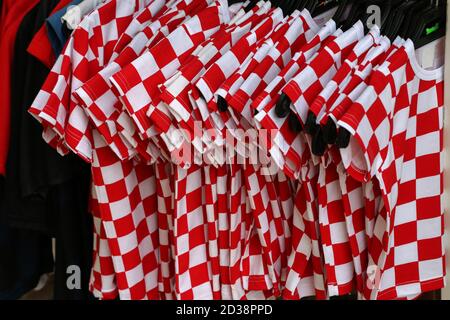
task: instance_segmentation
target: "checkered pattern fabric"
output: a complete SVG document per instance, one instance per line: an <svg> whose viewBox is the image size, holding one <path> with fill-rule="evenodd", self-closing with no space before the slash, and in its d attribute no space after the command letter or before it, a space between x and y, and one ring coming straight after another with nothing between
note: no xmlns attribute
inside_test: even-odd
<svg viewBox="0 0 450 320"><path fill-rule="evenodd" d="M340 177L337 171L336 164L332 161L325 161L319 168L319 184L318 188L319 212L319 217L327 280L328 295L330 296L350 294L353 289L353 282L354 268L350 245L347 231L344 206L342 199L342 192L340 186ZM351 74L360 60L364 58L369 49L379 41L379 29L375 27L369 34L359 41L352 50L331 80L310 106L310 110L317 115L323 111L324 104L331 103L336 100L338 94L341 86L345 86Z"/></svg>
<svg viewBox="0 0 450 320"><path fill-rule="evenodd" d="M253 108L259 111L264 108L267 102L279 95L280 91L292 77L298 73L301 65L303 67L304 62L310 58L324 45L328 42L333 40L343 32L341 31L336 31L336 23L332 20L325 24L313 38L298 52L295 53L290 61L268 85L263 91L262 93L257 96L252 104Z"/></svg>
<svg viewBox="0 0 450 320"><path fill-rule="evenodd" d="M118 40L113 50L113 53L110 60L113 61L118 57L122 50L126 48L130 42L132 42L135 36L140 32L146 28L150 23L156 19L159 19L160 16L165 13L168 8L172 8L178 3L184 1L180 0L172 0L168 1L160 0L155 0L140 11L135 14L134 18L123 33L120 35Z"/></svg>
<svg viewBox="0 0 450 320"><path fill-rule="evenodd" d="M92 135L90 131L89 120L77 101L72 97L72 93L99 71L107 64L112 54L114 46L118 41L118 37L132 20L134 13L147 6L152 1L148 0L142 0L135 2L110 1L106 3L83 20L68 42L63 53L58 59L46 81L30 109L30 113L44 125L45 131L52 130L57 134L60 140L74 152L87 161L92 163ZM53 136L44 133L44 138L48 138ZM88 45L95 40L95 44Z"/></svg>
<svg viewBox="0 0 450 320"><path fill-rule="evenodd" d="M124 162L119 160L104 141L97 131L93 131L95 152L92 167L92 172L103 224L113 259L120 299L158 299L159 238L156 187L155 176L152 168L144 164L138 164L131 161Z"/></svg>
<svg viewBox="0 0 450 320"><path fill-rule="evenodd" d="M240 25L231 25L223 28L215 34L212 38L202 45L197 54L192 56L188 63L183 66L179 71L160 88L162 92L161 99L167 104L172 115L179 121L182 126L190 134L190 140L198 152L204 153L208 145L204 145L205 141L202 136L194 136L196 126L195 121L202 121L202 114L198 108L196 103L191 103L189 93L193 88L194 83L201 75L205 73L208 67L227 51L263 17L256 12L262 12L256 7L252 10L256 13L250 16L243 12L239 13L240 18L235 21ZM203 113L205 117L210 115L207 113Z"/></svg>
<svg viewBox="0 0 450 320"><path fill-rule="evenodd" d="M75 94L80 102L84 107L94 124L119 158L124 159L132 158L138 152L133 146L137 145L146 147L147 143L143 142L135 133L129 139L130 131L135 132L134 125L127 113L125 113L119 100L115 95L109 77L117 72L137 58L147 47L151 47L160 40L176 28L187 16L192 11L206 6L206 1L196 1L189 3L185 1L180 1L177 6L167 10L167 7L161 7L161 11L168 11L149 25L140 32L134 36L129 45L124 48L117 58L82 86L76 90ZM117 126L126 128L127 135L123 138ZM119 125L125 123L127 125Z"/></svg>
<svg viewBox="0 0 450 320"><path fill-rule="evenodd" d="M283 244L281 240L284 235L280 204L278 201L274 181L274 177L264 173L264 167L252 165L247 165L245 169L246 185L252 211L253 224L257 231L260 243L262 247L269 278L264 280L264 283L268 280L272 282L269 286L265 283L263 288L258 288L264 290L273 289L273 294L276 296L280 295L281 257L282 248Z"/></svg>
<svg viewBox="0 0 450 320"><path fill-rule="evenodd" d="M420 68L411 41L396 40L393 45L374 28L365 36L360 21L344 34L332 20L319 27L320 19L313 19L307 10L286 17L268 1L260 1L247 13L243 8L249 1L228 7L226 0L109 0L88 15L76 29L29 111L43 125L43 138L62 155L72 151L91 164L92 178L90 209L94 217L94 240L90 290L100 299L208 300L296 299L312 296L322 300L356 291L361 299L415 299L424 291L440 289L444 285L443 204L443 69L431 71ZM344 150L330 144L321 158L311 153L312 137L291 130L288 118L278 118L274 108L282 92L292 100L291 114L305 123L308 110L313 112L322 126L330 118L351 133L350 146ZM253 127L270 130L269 140L248 143L240 131ZM247 151L258 147L268 152L261 157L274 159L278 169L275 173L267 165L255 164ZM219 113L218 98L224 98L232 108ZM179 151L187 145L195 158L185 160ZM227 141L225 129L233 129L238 141ZM224 145L238 153L223 154ZM200 166L195 160L206 160Z"/></svg>
<svg viewBox="0 0 450 320"><path fill-rule="evenodd" d="M289 257L285 291L283 295L288 298L294 298L308 296L313 288L317 299L325 299L327 295L325 283L323 264L323 254L320 243L318 207L317 199L318 168L309 160L307 165L302 167L301 178L301 184L295 200L295 207L293 220L292 237L292 251Z"/></svg>
<svg viewBox="0 0 450 320"><path fill-rule="evenodd" d="M366 88L371 74L375 67L376 67L382 63L394 52L401 46L404 41L398 39L391 45L389 39L382 39L379 46L372 49L358 68L333 105L324 116L320 119L321 123L325 123L329 117L331 119L336 123L340 118L362 93Z"/></svg>
<svg viewBox="0 0 450 320"><path fill-rule="evenodd" d="M176 167L175 184L175 203L174 214L175 264L176 294L178 299L184 300L188 299L209 300L214 298L213 293L210 275L210 267L208 263L208 251L206 238L207 224L202 204L203 194L202 168L193 165L188 170Z"/></svg>
<svg viewBox="0 0 450 320"><path fill-rule="evenodd" d="M432 71L426 71L419 67L412 42L407 40L403 48L398 50L379 68L372 74L370 85L342 118L339 123L354 135L351 146L358 147L365 159L357 164L358 158L348 150L341 152L345 166L354 177L360 180L367 180L373 177L379 181L384 201L384 209L376 218L374 233L369 249L369 268L373 265L375 269L374 274L369 274L370 284L366 289L366 298L379 299L399 298L442 287L444 273L442 239L443 230L442 205L442 156L443 68ZM356 157L351 161L349 156Z"/></svg>
<svg viewBox="0 0 450 320"><path fill-rule="evenodd" d="M340 185L340 178L336 166L334 162L330 162L325 166L323 165L319 166L318 189L319 217L321 244L323 248L326 277L327 291L329 296L346 295L353 291L353 285L354 267L353 262L346 224L344 207L342 199L342 193Z"/></svg>
<svg viewBox="0 0 450 320"><path fill-rule="evenodd" d="M239 114L247 120L247 122L252 123L253 115L251 105L252 101L258 96L281 71L288 63L293 55L297 51L313 38L316 33L318 28L310 16L308 11L304 10L300 15L300 17L291 21L291 25L283 37L279 39L275 45L270 50L254 70L240 83L236 92L232 92L226 97L229 104L235 111L234 114Z"/></svg>
<svg viewBox="0 0 450 320"><path fill-rule="evenodd" d="M331 107L338 97L340 91L347 86L355 70L366 56L371 48L376 47L381 39L380 34L380 29L375 25L368 34L356 44L352 51L345 59L340 67L336 71L335 75L316 98L308 110L315 114L317 118L321 118L326 111Z"/></svg>
<svg viewBox="0 0 450 320"><path fill-rule="evenodd" d="M110 78L122 101L143 137L150 137L151 118L161 132L167 132L171 124L170 115L160 102L158 85L165 82L180 66L182 61L190 56L195 47L219 30L221 24L228 22L228 13L226 8L223 4L216 2L183 24L147 52L143 54L137 59Z"/></svg>
<svg viewBox="0 0 450 320"><path fill-rule="evenodd" d="M92 188L89 207L93 217L94 234L93 241L93 256L91 274L89 287L94 296L100 299L106 300L115 299L118 294L117 284L116 281L114 267L108 242L103 224L96 194L94 186L92 184Z"/></svg>
<svg viewBox="0 0 450 320"><path fill-rule="evenodd" d="M158 230L159 234L159 251L160 259L159 263L158 284L159 291L163 300L170 300L175 299L175 268L174 261L175 249L173 213L174 211L174 179L173 174L174 168L170 163L164 162L158 162L155 166L156 189L157 197Z"/></svg>
<svg viewBox="0 0 450 320"><path fill-rule="evenodd" d="M276 42L286 33L290 25L297 16L298 18L298 12L292 16L284 18L277 26L255 45L253 51L249 52L245 60L239 68L224 81L215 93L215 100L219 97L229 100L230 96L236 93L236 92L245 80L251 73L262 61L267 55ZM236 126L239 127L240 121L239 117L236 114L233 109L228 108L228 112L222 112L221 115L226 125L230 120L230 116L234 118L232 120L236 124L231 129Z"/></svg>
<svg viewBox="0 0 450 320"><path fill-rule="evenodd" d="M218 59L215 63L210 66L206 72L196 83L196 88L201 94L201 98L203 101L199 104L206 104L207 109L213 125L219 133L220 137L225 137L225 132L226 128L234 130L238 128L228 113L218 113L218 111L214 97L215 93L227 78L237 71L243 63L244 65L251 60L252 54L258 47L266 37L270 36L276 27L283 19L282 13L280 9L273 9L267 17L260 22L254 29L238 41L231 49ZM224 143L216 139L214 143L219 141L218 148Z"/></svg>
<svg viewBox="0 0 450 320"><path fill-rule="evenodd" d="M309 107L313 101L320 93L336 73L341 66L346 57L351 53L354 47L363 36L364 32L363 24L358 21L353 27L333 41L327 44L313 60L300 72L289 81L282 91L292 100L292 110L297 116L302 124L306 124L306 119Z"/></svg>
<svg viewBox="0 0 450 320"><path fill-rule="evenodd" d="M275 9L270 16L265 19L247 35L243 38L224 55L208 69L206 73L197 81L196 86L201 93L211 111L217 111L217 109L214 105L208 104L214 99L214 94L229 76L231 76L246 60L248 53L252 52L258 41L262 39L274 29L283 19L283 14L281 9Z"/></svg>
<svg viewBox="0 0 450 320"><path fill-rule="evenodd" d="M254 100L253 107L259 112L255 117L255 123L257 127L269 130L270 138L267 142L268 146L264 146L269 152L272 158L279 168L283 170L287 175L295 179L299 178L299 170L298 165L291 162L286 162L286 156L290 146L297 150L296 154L303 154L306 147L306 142L303 135L298 135L289 128L287 118L280 118L275 115L275 105L280 95L280 91L286 82L303 68L306 62L312 59L321 46L325 44L327 39L335 39L332 35L335 31L335 22L330 22L325 25L313 39L298 52L294 56L292 60L258 97Z"/></svg>
<svg viewBox="0 0 450 320"><path fill-rule="evenodd" d="M292 102L291 107L292 113L296 115L304 126L306 119L309 109L317 95L321 92L334 75L345 59L350 54L357 43L363 36L363 27L361 22L358 22L349 30L324 46L314 57L307 61L303 69L289 81L282 91L290 98ZM300 150L296 147L298 143L295 139L288 144L283 146L285 150L284 153L291 163L298 167L301 163L302 159L302 154L297 152ZM304 135L308 145L312 145L311 137L308 135ZM313 161L318 164L320 160L316 156L312 156ZM298 137L302 135L294 135Z"/></svg>

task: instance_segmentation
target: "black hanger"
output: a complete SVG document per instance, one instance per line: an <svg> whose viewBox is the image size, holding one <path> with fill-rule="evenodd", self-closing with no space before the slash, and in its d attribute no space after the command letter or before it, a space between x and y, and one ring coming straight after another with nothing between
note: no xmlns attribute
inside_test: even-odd
<svg viewBox="0 0 450 320"><path fill-rule="evenodd" d="M350 29L362 16L366 14L366 0L354 1L351 8L347 18L344 24L342 24L342 28L344 31Z"/></svg>
<svg viewBox="0 0 450 320"><path fill-rule="evenodd" d="M332 145L330 144L334 144L336 142L337 134L337 129L336 125L332 119L330 118L328 118L327 122L323 127L322 125L321 129L323 133L323 138L326 143Z"/></svg>
<svg viewBox="0 0 450 320"><path fill-rule="evenodd" d="M259 1L260 0L251 0L250 2L244 9L245 12L248 12L254 8Z"/></svg>
<svg viewBox="0 0 450 320"><path fill-rule="evenodd" d="M323 133L320 127L314 132L312 140L311 149L312 153L317 156L323 156L326 150L327 146L326 142L324 140Z"/></svg>
<svg viewBox="0 0 450 320"><path fill-rule="evenodd" d="M228 0L228 4L229 6L239 3L244 2L241 0Z"/></svg>
<svg viewBox="0 0 450 320"><path fill-rule="evenodd" d="M296 133L300 133L302 131L302 127L300 122L296 115L294 113L290 113L288 119L288 123L291 130Z"/></svg>
<svg viewBox="0 0 450 320"><path fill-rule="evenodd" d="M339 1L338 9L337 10L332 18L332 20L336 22L337 27L341 26L344 21L344 15L346 12L348 6L353 4L352 3L356 0L343 0Z"/></svg>
<svg viewBox="0 0 450 320"><path fill-rule="evenodd" d="M420 15L421 11L422 13L431 8L431 1L429 0L418 0L415 4L410 7L405 14L405 17L403 22L398 33L399 36L403 38L407 38L409 33L412 28L413 30L414 22L416 19Z"/></svg>
<svg viewBox="0 0 450 320"><path fill-rule="evenodd" d="M396 24L394 32L396 36L400 35L403 27L405 26L408 28L411 19L417 10L418 9L423 10L419 8L425 8L426 2L428 1L420 0L410 0L409 2L402 7L398 9L400 14L402 15L402 19L399 19Z"/></svg>
<svg viewBox="0 0 450 320"><path fill-rule="evenodd" d="M290 0L286 1L282 1L282 3L278 6L282 8L285 15L292 14L297 8L298 10L299 3L302 1L300 0ZM284 5L285 9L283 9L283 7Z"/></svg>
<svg viewBox="0 0 450 320"><path fill-rule="evenodd" d="M344 149L348 147L350 142L351 135L349 131L341 127L338 132L337 134L336 141L336 146L339 148Z"/></svg>
<svg viewBox="0 0 450 320"><path fill-rule="evenodd" d="M406 0L408 1L401 0L397 3L396 4L394 0L389 0L391 3L391 9L389 14L386 19L385 23L382 26L381 30L382 34L383 34L387 36L391 35L395 29L397 24L401 24L402 21L404 17L403 13L404 13L406 7L412 3L414 3L414 0Z"/></svg>
<svg viewBox="0 0 450 320"><path fill-rule="evenodd" d="M311 13L313 17L315 17L320 15L332 9L340 6L341 0L317 0L319 1L315 1L315 5Z"/></svg>
<svg viewBox="0 0 450 320"><path fill-rule="evenodd" d="M280 118L284 118L289 114L290 110L290 106L291 102L288 96L284 93L282 93L275 107L275 111L276 115Z"/></svg>
<svg viewBox="0 0 450 320"><path fill-rule="evenodd" d="M424 46L440 38L445 36L446 32L446 5L445 1L441 1L437 0L433 9L430 10L421 16L417 25L410 38L411 38L415 45L416 49Z"/></svg>

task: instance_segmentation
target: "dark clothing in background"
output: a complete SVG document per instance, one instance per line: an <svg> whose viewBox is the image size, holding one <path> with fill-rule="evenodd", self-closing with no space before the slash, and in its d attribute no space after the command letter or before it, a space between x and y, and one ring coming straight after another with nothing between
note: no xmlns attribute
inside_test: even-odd
<svg viewBox="0 0 450 320"><path fill-rule="evenodd" d="M44 23L59 0L46 0L40 2L23 20L17 33L11 79L11 115L10 148L7 161L6 175L4 180L3 191L0 195L0 216L5 228L11 230L10 234L18 237L23 232L39 237L34 243L31 239L1 238L2 234L9 234L0 230L0 238L5 245L9 242L11 246L15 246L22 251L17 253L17 257L26 257L30 259L35 255L34 267L35 273L50 272L53 268L51 237L56 237L55 260L55 299L86 299L90 297L88 286L92 256L92 217L88 210L88 204L90 185L90 167L73 155L62 157L42 139L42 128L27 111L45 80L49 71L41 62L27 53L27 48L34 35ZM81 271L81 289L68 290L66 283L68 266L77 265ZM0 277L9 277L12 268L17 268L17 262L6 263L10 258L0 250ZM0 293L8 288L0 285ZM28 250L26 243L32 241ZM38 267L38 262L47 267ZM20 283L12 278L11 283Z"/></svg>

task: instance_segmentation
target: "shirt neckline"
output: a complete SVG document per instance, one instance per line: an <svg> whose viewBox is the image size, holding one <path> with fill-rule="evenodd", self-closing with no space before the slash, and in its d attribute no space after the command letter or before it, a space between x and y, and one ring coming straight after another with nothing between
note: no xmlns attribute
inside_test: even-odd
<svg viewBox="0 0 450 320"><path fill-rule="evenodd" d="M414 43L411 39L407 39L403 45L407 54L412 67L417 77L423 80L428 81L437 80L435 81L443 80L444 74L444 65L432 70L424 69L419 63L416 56Z"/></svg>

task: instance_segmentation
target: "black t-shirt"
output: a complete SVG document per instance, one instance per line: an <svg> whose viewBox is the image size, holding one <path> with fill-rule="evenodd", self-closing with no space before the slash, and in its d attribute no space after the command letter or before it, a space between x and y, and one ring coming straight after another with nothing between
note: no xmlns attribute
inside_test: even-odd
<svg viewBox="0 0 450 320"><path fill-rule="evenodd" d="M26 50L34 35L43 24L59 0L46 0L40 2L30 13L26 15L19 28L15 44L11 78L11 115L10 148L8 154L3 196L0 205L0 217L6 225L23 230L38 232L39 236L56 237L55 286L55 298L60 299L84 299L89 297L88 284L92 255L92 217L88 211L88 203L90 187L90 167L74 155L62 157L42 139L42 126L27 112L50 71L34 57L28 54ZM67 266L78 265L82 272L82 290L68 290L66 284ZM48 250L42 245L34 250ZM41 257L47 255L42 252ZM0 260L2 255L0 250Z"/></svg>
<svg viewBox="0 0 450 320"><path fill-rule="evenodd" d="M36 202L28 203L22 207L21 197L17 197L20 191L17 172L6 176L2 183L0 198L2 199L0 210L0 299L16 299L36 286L42 274L52 272L54 268L53 264L52 243L50 236L35 230L15 228L10 226L8 222L9 213L7 207L11 203L16 203L16 208L28 209L32 212L39 210L40 206L33 208ZM10 85L15 88L11 98L11 116L17 125L18 112L22 98L22 94L27 91L24 83L26 68L21 49L14 53L20 53L12 68L11 78L15 81ZM40 4L32 9L22 21L16 40L17 47L22 48L26 43L30 35L25 32L33 32L33 25L40 9ZM19 149L17 135L19 126L15 126L12 130L15 134L11 148L13 156L8 161L16 161ZM18 166L11 166L15 171L19 171Z"/></svg>

